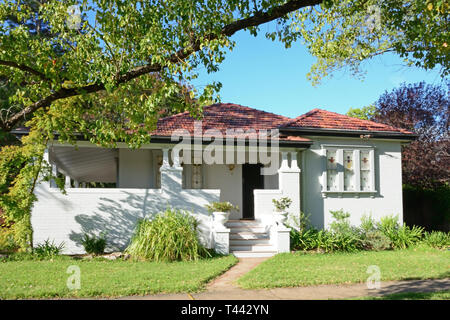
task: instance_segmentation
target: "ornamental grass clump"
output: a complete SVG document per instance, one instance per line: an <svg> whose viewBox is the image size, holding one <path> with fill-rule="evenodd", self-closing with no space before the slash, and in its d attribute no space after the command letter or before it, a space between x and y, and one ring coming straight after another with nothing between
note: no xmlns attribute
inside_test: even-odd
<svg viewBox="0 0 450 320"><path fill-rule="evenodd" d="M197 260L204 257L211 257L210 253L200 242L197 231L198 223L194 216L184 211L169 208L165 211L157 214L153 219L143 219L139 221L134 235L129 246L126 250L134 259L142 260L168 262L177 261L186 261Z"/></svg>
<svg viewBox="0 0 450 320"><path fill-rule="evenodd" d="M423 238L423 242L429 246L435 248L441 249L449 247L450 249L450 233L447 233L439 231L434 231L430 232L425 232Z"/></svg>
<svg viewBox="0 0 450 320"><path fill-rule="evenodd" d="M424 229L421 227L416 226L410 227L405 224L400 224L397 216L386 216L381 218L379 223L377 225L378 229L390 240L394 249L404 249L419 243L422 237Z"/></svg>

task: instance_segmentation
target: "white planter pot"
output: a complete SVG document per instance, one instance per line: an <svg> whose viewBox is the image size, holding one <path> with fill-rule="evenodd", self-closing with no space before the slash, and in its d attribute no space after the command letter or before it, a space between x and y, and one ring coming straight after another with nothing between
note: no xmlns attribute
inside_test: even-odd
<svg viewBox="0 0 450 320"><path fill-rule="evenodd" d="M230 213L228 212L213 212L214 220L216 227L221 228L226 228L224 224L228 221Z"/></svg>
<svg viewBox="0 0 450 320"><path fill-rule="evenodd" d="M285 211L274 211L274 221L277 225L282 226L283 226L287 219L287 214L289 214Z"/></svg>

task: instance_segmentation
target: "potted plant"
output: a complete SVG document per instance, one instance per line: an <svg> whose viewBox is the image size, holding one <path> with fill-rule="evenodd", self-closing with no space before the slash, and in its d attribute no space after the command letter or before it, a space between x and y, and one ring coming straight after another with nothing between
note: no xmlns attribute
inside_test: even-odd
<svg viewBox="0 0 450 320"><path fill-rule="evenodd" d="M213 215L215 223L223 227L228 220L229 219L229 215L231 210L238 210L238 207L233 205L229 202L213 202L205 206L212 215Z"/></svg>
<svg viewBox="0 0 450 320"><path fill-rule="evenodd" d="M275 208L274 214L275 222L279 225L283 225L287 219L287 213L286 209L288 209L293 201L289 198L287 197L283 197L279 199L272 199L272 203L274 204Z"/></svg>

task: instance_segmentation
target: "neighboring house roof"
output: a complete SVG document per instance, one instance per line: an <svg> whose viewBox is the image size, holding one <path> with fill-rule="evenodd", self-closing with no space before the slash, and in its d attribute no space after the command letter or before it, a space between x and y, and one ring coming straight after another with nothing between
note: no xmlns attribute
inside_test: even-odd
<svg viewBox="0 0 450 320"><path fill-rule="evenodd" d="M395 132L407 134L414 134L407 130L393 127L388 125L366 120L356 118L324 110L316 108L304 114L281 125L279 129L303 129L310 128L344 130L363 131L384 132Z"/></svg>

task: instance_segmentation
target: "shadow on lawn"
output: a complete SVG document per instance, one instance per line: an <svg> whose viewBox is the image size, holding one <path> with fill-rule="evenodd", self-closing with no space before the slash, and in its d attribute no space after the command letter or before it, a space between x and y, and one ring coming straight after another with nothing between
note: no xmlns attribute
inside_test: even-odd
<svg viewBox="0 0 450 320"><path fill-rule="evenodd" d="M383 286L383 282L381 289L377 291L377 295L382 295L382 296L394 294L413 293L424 293L440 291L450 290L450 272L446 272L436 277L440 280L427 281L429 280L409 280L402 282L394 284Z"/></svg>

